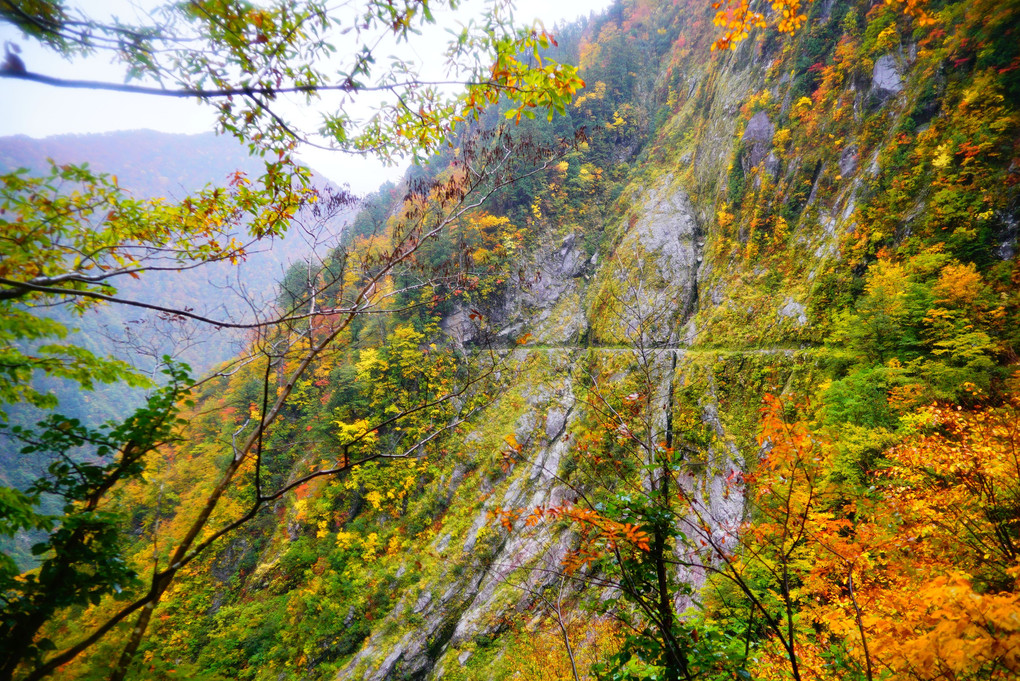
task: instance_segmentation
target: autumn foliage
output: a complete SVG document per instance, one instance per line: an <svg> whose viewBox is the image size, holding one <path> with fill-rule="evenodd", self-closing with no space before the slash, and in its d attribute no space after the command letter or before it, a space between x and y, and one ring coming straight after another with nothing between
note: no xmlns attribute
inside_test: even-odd
<svg viewBox="0 0 1020 681"><path fill-rule="evenodd" d="M732 50L742 41L748 37L750 31L755 28L763 29L772 26L780 33L789 34L797 32L807 21L805 6L814 0L772 0L771 5L771 14L752 10L750 0L717 0L711 4L715 11L714 24L723 30L724 34L712 44L711 50ZM885 4L896 6L923 26L929 25L935 21L926 10L927 0L885 0Z"/></svg>
<svg viewBox="0 0 1020 681"><path fill-rule="evenodd" d="M762 604L771 592L790 614L789 626L765 640L756 667L762 678L786 678L795 671L798 678L840 678L851 670L868 678L955 679L1008 679L1020 672L1020 572L1017 540L1020 528L1020 400L1014 397L999 406L968 410L939 404L920 408L907 419L909 433L902 443L886 451L884 464L872 471L864 489L835 484L836 446L814 435L803 422L789 422L780 401L769 397L763 412L762 437L771 447L753 479L757 520L746 527L739 577L758 587ZM842 659L838 674L828 660Z"/></svg>

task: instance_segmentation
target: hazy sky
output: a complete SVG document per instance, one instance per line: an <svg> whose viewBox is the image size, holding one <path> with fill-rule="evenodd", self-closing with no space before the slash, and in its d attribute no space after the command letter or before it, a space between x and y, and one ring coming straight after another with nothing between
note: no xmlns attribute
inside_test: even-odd
<svg viewBox="0 0 1020 681"><path fill-rule="evenodd" d="M37 137L68 133L83 133L145 128L178 133L199 133L214 130L214 118L210 109L192 101L167 98L82 90L67 90L24 81L0 78L0 136L22 134ZM122 72L104 57L71 63L25 40L7 24L0 24L0 41L13 40L22 46L22 57L30 71L71 79L122 81ZM356 192L369 192L387 179L398 179L403 169L385 167L375 161L311 149L301 153L304 161L338 183L348 182ZM540 19L550 30L557 21L567 21L607 7L612 0L517 0L515 14L518 24ZM80 3L103 13L115 11L125 20L141 12L133 0L106 0ZM427 36L425 44L413 53L423 64L430 65L430 51L441 55L445 33L437 30L434 39ZM473 4L468 2L457 14L437 17L440 23L449 26L456 25L459 13ZM145 7L157 4L143 1Z"/></svg>

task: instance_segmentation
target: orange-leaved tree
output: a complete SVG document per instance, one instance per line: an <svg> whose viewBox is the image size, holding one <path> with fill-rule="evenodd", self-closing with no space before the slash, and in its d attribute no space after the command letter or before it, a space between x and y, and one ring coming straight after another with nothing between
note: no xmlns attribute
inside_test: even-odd
<svg viewBox="0 0 1020 681"><path fill-rule="evenodd" d="M754 3L749 0L715 0L711 5L716 12L713 22L725 32L712 45L712 50L736 49L737 44L747 38L751 30L758 28L763 29L773 25L780 33L791 34L799 30L807 21L806 6L814 0L771 0L771 14L764 10L763 3ZM931 24L935 19L926 10L927 0L885 0L886 4L899 6L902 11L913 18L921 25ZM765 11L757 11L756 6Z"/></svg>
<svg viewBox="0 0 1020 681"><path fill-rule="evenodd" d="M761 436L771 447L750 479L753 492L752 522L745 529L738 558L731 564L741 583L755 588L745 593L765 618L782 616L785 622L760 644L754 671L762 678L820 678L1008 679L1020 672L1020 483L1020 402L1014 388L998 405L970 409L938 404L918 409L903 419L903 442L885 451L885 464L871 473L867 488L839 484L834 444L823 439L805 423L787 418L783 402L767 397Z"/></svg>

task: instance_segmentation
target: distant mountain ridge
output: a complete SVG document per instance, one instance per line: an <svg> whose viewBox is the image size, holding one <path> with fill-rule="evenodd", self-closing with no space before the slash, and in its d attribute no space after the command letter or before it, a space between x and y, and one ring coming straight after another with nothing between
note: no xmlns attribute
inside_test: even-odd
<svg viewBox="0 0 1020 681"><path fill-rule="evenodd" d="M116 174L122 185L143 196L180 197L207 184L224 182L228 175L239 170L251 175L259 173L264 167L261 160L248 155L246 149L231 138L211 133L188 135L170 134L144 129L84 135L68 134L38 139L22 135L0 138L0 169L5 172L20 167L36 170L44 170L48 158L60 163L86 163L99 172Z"/></svg>

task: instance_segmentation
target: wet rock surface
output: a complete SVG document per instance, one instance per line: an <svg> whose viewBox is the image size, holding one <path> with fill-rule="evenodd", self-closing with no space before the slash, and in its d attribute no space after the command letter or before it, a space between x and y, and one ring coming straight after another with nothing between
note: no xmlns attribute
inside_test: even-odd
<svg viewBox="0 0 1020 681"><path fill-rule="evenodd" d="M766 112L760 110L749 121L741 139L746 146L745 156L742 160L745 172L758 165L768 155L775 129Z"/></svg>
<svg viewBox="0 0 1020 681"><path fill-rule="evenodd" d="M902 70L898 61L894 55L888 54L876 59L872 75L872 92L875 98L881 103L901 92L903 88Z"/></svg>
<svg viewBox="0 0 1020 681"><path fill-rule="evenodd" d="M697 279L701 253L700 230L695 212L686 193L664 184L657 189L650 191L637 213L637 219L624 239L606 273L616 283L603 287L601 307L615 311L615 319L607 320L615 329L615 336L628 342L651 347L675 345L684 321L693 313L697 296Z"/></svg>

